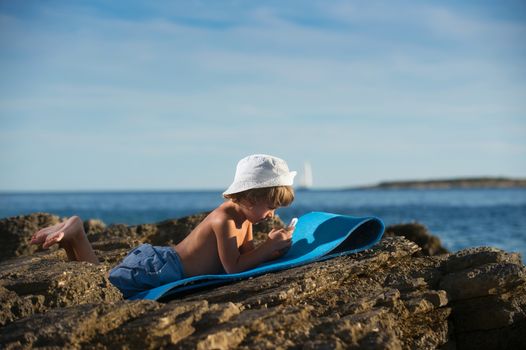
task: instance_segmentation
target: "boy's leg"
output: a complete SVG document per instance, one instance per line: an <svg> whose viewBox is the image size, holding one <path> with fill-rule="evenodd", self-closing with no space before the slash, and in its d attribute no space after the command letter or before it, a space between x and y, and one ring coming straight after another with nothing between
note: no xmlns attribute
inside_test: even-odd
<svg viewBox="0 0 526 350"><path fill-rule="evenodd" d="M65 250L69 260L72 261L76 261L78 260L73 248L70 243L61 240L64 236L64 233L60 231L48 236L43 245L43 248L47 248L52 245L58 243L60 248L61 247Z"/></svg>
<svg viewBox="0 0 526 350"><path fill-rule="evenodd" d="M46 231L47 235L43 243L43 248L47 248L54 244L58 243L60 247L64 248L70 260L83 261L94 263L98 263L98 260L94 253L91 245L86 236L83 226L82 220L77 216L72 216L62 226L50 227L48 231ZM37 243L32 240L32 243L38 244Z"/></svg>
<svg viewBox="0 0 526 350"><path fill-rule="evenodd" d="M98 260L94 253L91 245L87 238L86 233L85 233L82 220L77 216L70 217L61 231L65 233L62 241L64 245L64 249L68 248L73 250L77 261L85 261L93 263L98 265Z"/></svg>
<svg viewBox="0 0 526 350"><path fill-rule="evenodd" d="M63 248L65 250L69 260L72 261L79 261L75 253L73 248L70 244L66 242L61 242L63 243L59 243L59 246Z"/></svg>
<svg viewBox="0 0 526 350"><path fill-rule="evenodd" d="M33 235L30 242L32 244L41 244L45 242L49 235L51 235L58 232L63 228L66 223L67 222L61 222L61 223L41 229L35 233Z"/></svg>

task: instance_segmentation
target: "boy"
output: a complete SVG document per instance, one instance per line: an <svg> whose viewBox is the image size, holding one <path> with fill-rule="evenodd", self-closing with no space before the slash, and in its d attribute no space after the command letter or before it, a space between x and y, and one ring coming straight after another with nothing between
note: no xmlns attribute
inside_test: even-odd
<svg viewBox="0 0 526 350"><path fill-rule="evenodd" d="M173 247L154 247L149 244L143 244L131 251L121 264L112 269L109 278L112 283L119 288L125 297L176 280L197 275L241 272L255 267L261 263L279 257L290 247L293 228L273 229L265 242L256 247L253 245L252 224L271 217L278 207L288 206L294 199L292 185L296 172L289 171L287 164L282 159L267 155L257 154L246 157L239 161L233 184L222 194L228 200L214 210L182 241ZM74 215L65 222L40 230L32 236L31 244L41 244L45 248L57 243L66 250L67 256L71 260L99 263L89 242L86 237L81 220Z"/></svg>

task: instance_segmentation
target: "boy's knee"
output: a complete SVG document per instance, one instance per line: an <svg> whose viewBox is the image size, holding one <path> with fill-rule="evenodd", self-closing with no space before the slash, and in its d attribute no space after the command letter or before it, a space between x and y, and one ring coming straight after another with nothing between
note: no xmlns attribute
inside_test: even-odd
<svg viewBox="0 0 526 350"><path fill-rule="evenodd" d="M82 225L83 223L80 217L75 215L75 216L70 217L70 219L69 219L72 224L77 225Z"/></svg>

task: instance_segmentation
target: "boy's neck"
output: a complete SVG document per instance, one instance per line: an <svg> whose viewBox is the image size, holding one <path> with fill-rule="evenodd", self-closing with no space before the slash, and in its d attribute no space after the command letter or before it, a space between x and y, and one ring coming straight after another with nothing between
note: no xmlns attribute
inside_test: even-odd
<svg viewBox="0 0 526 350"><path fill-rule="evenodd" d="M249 210L243 203L238 203L231 201L231 203L232 207L236 214L236 218L234 219L240 223L244 222L248 220L247 218L246 211Z"/></svg>

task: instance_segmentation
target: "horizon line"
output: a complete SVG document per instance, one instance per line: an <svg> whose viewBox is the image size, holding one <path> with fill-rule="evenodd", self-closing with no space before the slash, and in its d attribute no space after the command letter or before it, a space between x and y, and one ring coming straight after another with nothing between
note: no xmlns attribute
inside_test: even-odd
<svg viewBox="0 0 526 350"><path fill-rule="evenodd" d="M371 184L352 185L342 186L314 186L306 188L301 186L294 186L294 191L327 191L354 190L373 189L386 184L421 183L428 183L444 181L457 182L455 181L484 180L489 181L493 180L508 181L526 181L526 177L487 176L477 176L473 177L461 177L439 178L416 179L394 180L384 180ZM149 192L153 193L168 192L217 192L222 193L225 189L211 188L181 188L149 189L145 188L129 189L114 189L109 188L105 189L36 189L22 190L18 189L12 190L0 189L0 194L38 194L83 193L131 193L135 192L145 193Z"/></svg>

